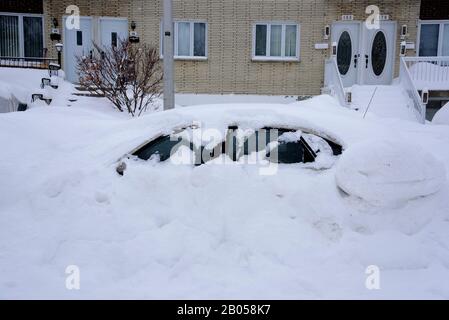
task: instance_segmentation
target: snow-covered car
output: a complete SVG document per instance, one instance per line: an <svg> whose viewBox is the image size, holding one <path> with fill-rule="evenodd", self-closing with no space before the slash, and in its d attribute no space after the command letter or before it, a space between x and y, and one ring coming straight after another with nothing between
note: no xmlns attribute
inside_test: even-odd
<svg viewBox="0 0 449 320"><path fill-rule="evenodd" d="M255 164L261 163L290 164L300 163L309 164L313 167L319 169L329 168L333 163L335 158L342 154L342 146L330 137L322 137L313 132L313 128L305 128L282 126L272 127L268 126L254 127L233 124L228 126L223 134L218 130L212 128L204 129L197 125L180 128L173 128L169 134L159 134L135 148L121 159L117 167L117 172L122 176L127 168L126 161L128 160L159 162L166 162L170 160L175 164L186 164L198 166L213 162L229 163L229 161L242 163Z"/></svg>

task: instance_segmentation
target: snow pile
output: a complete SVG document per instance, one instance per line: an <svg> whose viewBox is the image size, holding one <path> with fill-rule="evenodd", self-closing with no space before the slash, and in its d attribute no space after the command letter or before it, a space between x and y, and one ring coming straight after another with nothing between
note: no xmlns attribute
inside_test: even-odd
<svg viewBox="0 0 449 320"><path fill-rule="evenodd" d="M38 69L34 70L15 68L1 68L0 73L0 113L12 112L17 111L18 103L27 104L28 109L39 106L48 106L45 102L38 100L32 104L31 102L32 94L42 94L44 98L54 99L58 100L61 98L66 99L68 95L70 95L73 90L73 86L67 82L63 81L64 77L64 72L59 70L59 76L50 77L48 71ZM59 85L59 89L55 90L48 86L43 89L41 88L42 78L50 78L52 85ZM57 101L60 106L62 101ZM53 106L55 101L53 100Z"/></svg>
<svg viewBox="0 0 449 320"><path fill-rule="evenodd" d="M0 299L27 298L87 299L92 298L165 299L340 299L344 298L393 299L418 298L449 299L449 200L447 187L434 195L407 202L402 208L368 207L379 214L365 214L358 199L343 196L335 184L335 165L323 170L306 168L300 164L279 165L275 175L260 175L260 165L230 162L225 165L212 163L199 167L179 165L175 162L131 161L124 176L115 173L119 158L150 139L196 123L204 130L215 129L221 136L232 123L248 129L283 126L303 132L303 137L321 157L332 159L331 151L324 141L308 134L313 133L340 144L350 153L353 146L369 139L387 139L393 137L414 142L416 150L424 146L449 167L449 126L426 126L408 121L370 117L362 120L359 113L340 107L334 98L324 96L290 104L264 104L206 105L150 114L134 119L115 111L105 99L79 97L76 102L70 102L70 88L59 88L50 107L34 108L26 112L0 115L0 144L2 148L0 166ZM368 290L365 286L367 266L375 264L381 269L381 290ZM80 267L80 290L67 290L65 270L70 264ZM177 160L180 164L191 158L190 149L180 148ZM410 155L406 153L402 158L406 164ZM420 166L415 174L424 171Z"/></svg>
<svg viewBox="0 0 449 320"><path fill-rule="evenodd" d="M439 191L447 180L444 165L437 161L433 155L414 145L397 141L384 141L372 140L355 145L346 151L339 162L336 173L337 185L349 195L361 198L373 205L397 205L410 200L430 195Z"/></svg>
<svg viewBox="0 0 449 320"><path fill-rule="evenodd" d="M7 99L14 95L19 102L27 103L31 98L31 93L36 90L40 89L41 79L44 77L49 77L48 72L44 70L32 70L12 68L2 68L0 71L0 96Z"/></svg>
<svg viewBox="0 0 449 320"><path fill-rule="evenodd" d="M432 121L433 124L442 125L449 125L449 103L447 103L436 113Z"/></svg>

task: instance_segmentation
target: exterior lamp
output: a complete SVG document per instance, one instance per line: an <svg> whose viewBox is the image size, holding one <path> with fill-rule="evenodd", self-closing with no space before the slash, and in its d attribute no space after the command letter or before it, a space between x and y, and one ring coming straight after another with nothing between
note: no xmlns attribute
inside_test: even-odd
<svg viewBox="0 0 449 320"><path fill-rule="evenodd" d="M422 101L422 103L425 105L427 105L429 101L429 90L426 88L424 88L422 92L422 97L421 95Z"/></svg>
<svg viewBox="0 0 449 320"><path fill-rule="evenodd" d="M50 35L50 39L53 41L59 41L61 40L61 36L60 31L58 27L59 26L58 21L56 18L53 18L52 23L53 27L52 27Z"/></svg>
<svg viewBox="0 0 449 320"><path fill-rule="evenodd" d="M331 55L334 57L338 56L337 55L337 42L333 42L332 45L332 50Z"/></svg>
<svg viewBox="0 0 449 320"><path fill-rule="evenodd" d="M407 45L406 41L402 41L400 45L400 55L401 57L406 56L407 49Z"/></svg>
<svg viewBox="0 0 449 320"><path fill-rule="evenodd" d="M137 22L133 21L131 23L131 30L133 31L130 31L129 40L132 43L139 43L140 41L140 39L137 32L135 31L136 27L136 23Z"/></svg>
<svg viewBox="0 0 449 320"><path fill-rule="evenodd" d="M57 43L55 46L56 49L58 53L58 63L61 68L62 62L62 58L61 56L63 48L63 44L61 43Z"/></svg>

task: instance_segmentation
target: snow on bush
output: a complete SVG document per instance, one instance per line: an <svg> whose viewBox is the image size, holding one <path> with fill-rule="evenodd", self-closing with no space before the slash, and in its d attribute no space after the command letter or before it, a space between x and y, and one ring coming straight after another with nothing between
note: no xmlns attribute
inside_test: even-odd
<svg viewBox="0 0 449 320"><path fill-rule="evenodd" d="M429 153L417 146L397 141L377 141L373 140L354 145L344 153L336 169L336 179L338 187L348 194L362 199L373 205L382 206L397 205L410 200L434 194L441 189L446 180L446 174L444 166Z"/></svg>
<svg viewBox="0 0 449 320"><path fill-rule="evenodd" d="M433 124L448 125L449 125L449 103L447 103L436 113L432 121Z"/></svg>

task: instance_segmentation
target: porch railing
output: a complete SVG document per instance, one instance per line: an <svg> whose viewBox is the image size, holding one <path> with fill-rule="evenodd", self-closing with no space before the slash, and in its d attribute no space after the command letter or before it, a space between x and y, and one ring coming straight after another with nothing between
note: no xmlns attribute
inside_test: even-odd
<svg viewBox="0 0 449 320"><path fill-rule="evenodd" d="M424 104L416 86L409 68L405 57L402 57L400 63L400 81L402 86L406 92L412 102L414 111L418 119L421 123L425 123L426 117L426 105Z"/></svg>
<svg viewBox="0 0 449 320"><path fill-rule="evenodd" d="M57 59L49 58L39 58L17 57L0 57L0 67L24 68L39 69L48 69L51 63L57 63L58 61Z"/></svg>
<svg viewBox="0 0 449 320"><path fill-rule="evenodd" d="M324 88L329 94L337 98L342 106L347 106L348 104L346 98L346 94L345 90L338 67L337 62L335 57L331 57L333 58L326 59L325 63Z"/></svg>
<svg viewBox="0 0 449 320"><path fill-rule="evenodd" d="M442 91L449 90L449 57L404 57L403 60L417 89L420 90L426 89L431 90Z"/></svg>

